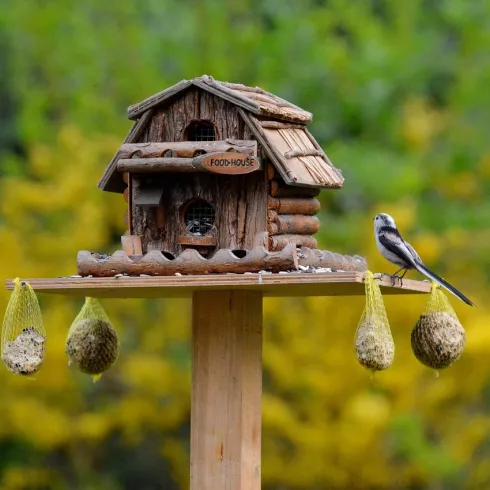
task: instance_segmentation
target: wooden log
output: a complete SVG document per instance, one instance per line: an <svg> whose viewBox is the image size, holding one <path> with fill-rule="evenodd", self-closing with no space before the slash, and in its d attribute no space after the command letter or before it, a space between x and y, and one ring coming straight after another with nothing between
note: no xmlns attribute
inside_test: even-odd
<svg viewBox="0 0 490 490"><path fill-rule="evenodd" d="M226 152L230 151L242 153L253 156L257 156L257 142L252 140L243 140L228 139L217 141L194 141L174 142L152 143L126 143L121 146L118 153L119 159L144 158L154 158L166 156L173 156L181 158L192 158L201 154L205 153ZM173 152L172 155L166 155L167 152Z"/></svg>
<svg viewBox="0 0 490 490"><path fill-rule="evenodd" d="M165 158L160 157L156 158L142 158L120 159L117 164L117 169L119 172L123 172L129 171L133 173L151 173L174 172L208 172L208 170L202 163L193 158Z"/></svg>
<svg viewBox="0 0 490 490"><path fill-rule="evenodd" d="M314 156L324 157L324 154L323 150L313 149L308 149L304 150L300 149L293 149L284 153L284 157L288 159L299 157Z"/></svg>
<svg viewBox="0 0 490 490"><path fill-rule="evenodd" d="M316 197L320 193L320 189L316 188L308 187L299 187L289 186L274 180L270 182L270 193L272 197Z"/></svg>
<svg viewBox="0 0 490 490"><path fill-rule="evenodd" d="M299 265L306 266L311 266L317 268L329 268L333 271L346 271L365 272L367 269L367 262L365 258L358 255L350 256L324 250L317 250L302 246L298 252L298 257Z"/></svg>
<svg viewBox="0 0 490 490"><path fill-rule="evenodd" d="M277 251L285 249L288 245L293 244L298 247L302 247L317 248L317 240L311 236L307 235L297 235L288 234L282 235L269 236L269 250L273 251Z"/></svg>
<svg viewBox="0 0 490 490"><path fill-rule="evenodd" d="M209 153L191 158L159 157L155 158L142 158L120 159L117 165L117 170L121 172L129 171L133 173L192 172L208 172L221 174L240 175L249 173L260 170L261 166L259 161L255 157L241 153L229 152L218 152L216 153Z"/></svg>
<svg viewBox="0 0 490 490"><path fill-rule="evenodd" d="M261 490L261 409L262 387L262 292L230 291L200 291L193 294L191 427L190 458L190 490Z"/></svg>
<svg viewBox="0 0 490 490"><path fill-rule="evenodd" d="M265 121L260 121L262 128L267 129L278 129L276 130L285 129L304 129L305 125L300 124L281 122L277 121L273 121L263 120Z"/></svg>
<svg viewBox="0 0 490 490"><path fill-rule="evenodd" d="M320 202L315 198L297 198L293 197L287 198L278 198L268 197L268 208L273 210L280 214L299 214L311 216L316 215L320 210L321 206Z"/></svg>
<svg viewBox="0 0 490 490"><path fill-rule="evenodd" d="M122 251L117 251L106 259L97 259L88 251L79 251L77 259L78 274L84 276L91 275L95 277L109 277L118 274L138 275L142 274L154 276L160 275L189 274L232 273L257 272L261 270L276 272L283 270L294 270L298 268L296 246L292 244L288 247L282 247L280 251L274 253L268 251L263 247L256 247L251 250L234 251L227 249L220 249L211 258L207 259L193 249L185 249L175 260L170 260L159 251L153 250L141 257L129 258L127 254Z"/></svg>
<svg viewBox="0 0 490 490"><path fill-rule="evenodd" d="M142 250L141 237L134 235L122 235L121 238L121 242L122 248L124 253L128 255L142 255Z"/></svg>
<svg viewBox="0 0 490 490"><path fill-rule="evenodd" d="M312 235L318 232L320 225L320 221L316 216L296 215L278 215L274 221L268 225L268 231L270 235L287 234Z"/></svg>

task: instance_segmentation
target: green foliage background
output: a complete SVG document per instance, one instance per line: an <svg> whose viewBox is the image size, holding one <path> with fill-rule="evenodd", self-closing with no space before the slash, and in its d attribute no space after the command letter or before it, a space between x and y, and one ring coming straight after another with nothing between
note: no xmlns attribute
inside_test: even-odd
<svg viewBox="0 0 490 490"><path fill-rule="evenodd" d="M438 378L415 360L410 349L410 332L427 299L423 297L385 298L397 349L394 366L371 381L353 356L353 336L363 305L362 298L312 298L302 301L267 300L265 308L263 451L263 488L268 490L371 489L490 489L490 314L486 302L489 283L490 157L487 132L490 125L490 3L486 1L290 0L126 0L122 2L55 0L48 2L0 0L0 277L55 277L74 273L77 250L113 251L125 226L123 198L96 190L96 182L127 131L126 107L184 78L210 74L218 79L258 85L315 113L311 130L336 166L342 169L347 182L341 191L322 192L321 246L335 251L367 255L371 271L394 271L377 256L372 237L372 215L378 211L389 212L426 262L471 297L480 307L472 310L450 298L468 332L465 356ZM189 304L184 301L104 301L106 308L120 332L123 348L117 364L98 384L68 368L63 349L66 332L82 303L78 300L40 296L49 337L46 365L33 383L0 369L0 490L188 489L189 353ZM0 291L0 310L4 311L9 294Z"/></svg>

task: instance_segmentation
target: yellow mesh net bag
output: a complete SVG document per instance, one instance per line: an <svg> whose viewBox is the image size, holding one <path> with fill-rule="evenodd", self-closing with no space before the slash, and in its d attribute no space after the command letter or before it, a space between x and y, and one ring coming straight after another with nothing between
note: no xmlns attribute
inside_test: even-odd
<svg viewBox="0 0 490 490"><path fill-rule="evenodd" d="M411 342L412 350L417 359L423 364L434 369L443 369L455 362L461 356L465 346L466 336L465 331L449 301L439 285L433 281L429 300L423 312L411 333Z"/></svg>
<svg viewBox="0 0 490 490"><path fill-rule="evenodd" d="M357 358L360 364L372 371L380 371L389 368L393 362L395 350L394 344L383 300L380 289L371 271L367 271L364 278L365 284L366 304L356 331L355 344L355 350Z"/></svg>
<svg viewBox="0 0 490 490"><path fill-rule="evenodd" d="M1 356L4 363L9 370L15 374L28 376L38 371L44 360L46 335L39 303L35 293L31 286L17 277L14 281L14 288L7 306L2 328L1 347Z"/></svg>
<svg viewBox="0 0 490 490"><path fill-rule="evenodd" d="M100 378L103 372L107 371L117 359L119 348L119 342L117 333L109 319L105 311L97 299L93 298L86 298L84 305L70 327L66 341L65 350L69 358L69 365L73 364L81 371L92 376L94 382Z"/></svg>

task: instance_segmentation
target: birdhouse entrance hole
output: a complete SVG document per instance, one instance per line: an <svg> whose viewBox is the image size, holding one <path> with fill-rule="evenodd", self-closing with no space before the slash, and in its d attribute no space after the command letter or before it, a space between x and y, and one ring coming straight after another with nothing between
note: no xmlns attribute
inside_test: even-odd
<svg viewBox="0 0 490 490"><path fill-rule="evenodd" d="M196 236L203 236L209 234L214 226L215 218L215 211L212 205L206 201L201 199L195 199L187 204L184 209L184 226L187 233Z"/></svg>
<svg viewBox="0 0 490 490"><path fill-rule="evenodd" d="M192 122L186 127L185 133L187 141L216 141L216 133L214 125L211 121L205 120L197 120Z"/></svg>

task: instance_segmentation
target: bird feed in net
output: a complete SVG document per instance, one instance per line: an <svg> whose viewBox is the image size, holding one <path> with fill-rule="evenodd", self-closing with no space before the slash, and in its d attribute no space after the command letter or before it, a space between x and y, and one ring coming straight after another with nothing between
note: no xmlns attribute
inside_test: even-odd
<svg viewBox="0 0 490 490"><path fill-rule="evenodd" d="M372 272L367 271L365 275L365 282L366 304L356 331L355 346L356 355L360 364L372 371L380 371L389 368L393 362L395 349L393 340L381 292L378 285L374 279Z"/></svg>
<svg viewBox="0 0 490 490"><path fill-rule="evenodd" d="M14 281L14 288L7 306L2 328L1 349L1 356L4 363L9 370L15 374L28 376L35 373L41 366L44 360L46 336L41 312L37 297L31 286L17 277Z"/></svg>
<svg viewBox="0 0 490 490"><path fill-rule="evenodd" d="M413 353L422 364L434 369L443 369L455 362L461 356L465 346L466 336L465 331L460 323L456 314L445 294L437 283L433 282L430 297L425 309L411 333L411 344Z"/></svg>
<svg viewBox="0 0 490 490"><path fill-rule="evenodd" d="M86 298L85 303L69 330L66 342L65 351L69 358L69 365L73 364L81 371L92 376L95 382L103 373L109 369L116 360L118 355L119 342L117 333L104 310L98 300L94 298Z"/></svg>

